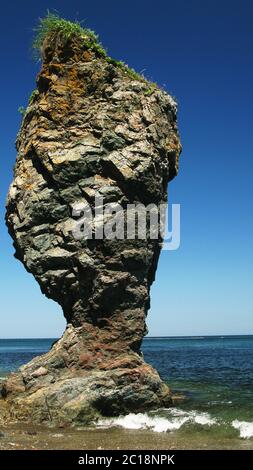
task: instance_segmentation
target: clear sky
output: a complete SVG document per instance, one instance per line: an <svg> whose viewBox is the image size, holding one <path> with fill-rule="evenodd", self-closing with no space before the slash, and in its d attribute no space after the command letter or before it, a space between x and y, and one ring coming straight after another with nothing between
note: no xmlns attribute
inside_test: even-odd
<svg viewBox="0 0 253 470"><path fill-rule="evenodd" d="M177 98L179 105L179 126L183 147L179 175L170 185L170 202L181 204L181 246L177 252L162 252L152 295L148 324L152 335L253 334L253 252L252 248L253 232L252 207L253 137L253 25L253 3L249 0L184 0L134 0L80 1L72 0L54 1L48 0L15 2L10 0L1 4L1 137L0 141L1 161L1 294L0 337L55 337L62 333L65 323L59 306L42 295L34 279L13 256L12 244L4 224L4 204L15 158L14 140L22 119L17 110L19 106L26 106L28 97L35 86L35 77L40 67L31 60L32 30L39 16L44 16L47 9L56 9L60 15L69 19L85 20L84 25L98 32L101 40L111 56L123 60L138 71L145 71L146 76L163 86Z"/></svg>

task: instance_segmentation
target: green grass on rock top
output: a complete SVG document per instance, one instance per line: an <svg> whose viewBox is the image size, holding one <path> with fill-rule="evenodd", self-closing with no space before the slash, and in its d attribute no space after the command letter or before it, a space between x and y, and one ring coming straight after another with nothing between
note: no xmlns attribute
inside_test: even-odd
<svg viewBox="0 0 253 470"><path fill-rule="evenodd" d="M48 12L46 17L40 18L38 26L34 28L35 36L33 43L33 50L35 51L35 55L40 56L41 49L44 41L46 37L59 33L62 37L66 41L72 37L76 36L82 38L84 43L87 47L97 51L100 55L105 57L107 55L105 50L99 42L98 36L91 30L86 28L83 28L79 22L72 22L68 20L61 18L55 13Z"/></svg>
<svg viewBox="0 0 253 470"><path fill-rule="evenodd" d="M145 77L126 65L124 62L115 60L108 56L108 54L99 41L99 37L92 30L82 27L81 23L77 22L73 22L59 17L56 13L52 13L48 11L47 16L39 19L39 23L37 27L34 28L35 36L33 43L33 49L36 58L40 58L43 43L46 37L58 34L62 35L63 40L67 40L75 36L81 38L84 44L87 48L92 50L105 59L109 63L111 63L124 71L132 78L149 84L155 89L157 84L152 84L145 79Z"/></svg>
<svg viewBox="0 0 253 470"><path fill-rule="evenodd" d="M94 31L82 27L81 23L77 22L72 22L63 18L61 18L55 13L48 11L46 16L44 18L40 18L38 24L34 29L35 35L32 46L35 58L40 60L44 41L48 37L53 37L60 34L63 40L67 41L72 37L77 37L82 39L84 46L95 52L107 62L119 68L127 75L133 79L143 82L148 87L143 91L146 96L150 95L158 88L157 84L149 81L141 74L137 72L122 61L115 60L109 56L101 44L98 36ZM25 119L27 111L22 105L18 110ZM38 92L35 89L31 94L29 100L30 105Z"/></svg>

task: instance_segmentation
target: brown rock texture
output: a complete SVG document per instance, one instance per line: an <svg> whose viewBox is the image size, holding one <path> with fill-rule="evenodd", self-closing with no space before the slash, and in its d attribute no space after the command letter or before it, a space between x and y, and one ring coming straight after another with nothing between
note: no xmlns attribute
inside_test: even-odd
<svg viewBox="0 0 253 470"><path fill-rule="evenodd" d="M43 64L37 79L37 88L26 111L17 140L18 153L13 182L8 193L6 221L16 249L15 255L36 278L44 294L61 305L67 322L67 327L63 336L48 353L33 360L8 378L1 389L6 419L61 423L87 423L102 415L114 415L171 404L170 391L153 368L145 363L140 350L142 340L147 331L145 321L150 302L149 297L150 287L154 279L162 242L162 238L100 240L74 239L72 229L75 221L72 210L75 204L87 202L93 209L97 193L104 198L104 203L118 202L126 210L128 204L159 204L167 200L167 184L177 174L179 154L181 150L176 121L176 103L167 93L128 73L127 68L121 67L85 46L77 35L63 41L59 36L43 41Z"/></svg>

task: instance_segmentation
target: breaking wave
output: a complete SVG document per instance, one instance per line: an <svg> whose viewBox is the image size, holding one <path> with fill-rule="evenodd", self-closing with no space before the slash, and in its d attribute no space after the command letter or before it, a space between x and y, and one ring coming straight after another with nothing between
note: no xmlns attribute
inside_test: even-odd
<svg viewBox="0 0 253 470"><path fill-rule="evenodd" d="M201 426L204 428L210 428L213 426L224 426L231 429L231 427L239 432L240 439L249 439L253 437L253 422L235 420L228 422L213 417L208 413L194 410L190 411L186 411L181 409L171 408L165 408L157 411L155 413L136 413L138 414L131 413L127 415L113 418L108 418L100 419L95 425L101 428L105 428L120 427L131 430L150 430L159 433L176 431L186 425L189 426L196 425Z"/></svg>
<svg viewBox="0 0 253 470"><path fill-rule="evenodd" d="M196 424L204 426L211 426L217 423L216 419L212 418L208 413L202 413L195 411L183 411L179 409L172 409L174 408L168 410L169 417L158 416L158 415L153 416L146 413L139 413L137 414L131 413L125 416L114 418L101 419L96 423L98 427L113 427L117 426L134 430L142 429L151 430L155 432L166 432L179 430L184 424Z"/></svg>

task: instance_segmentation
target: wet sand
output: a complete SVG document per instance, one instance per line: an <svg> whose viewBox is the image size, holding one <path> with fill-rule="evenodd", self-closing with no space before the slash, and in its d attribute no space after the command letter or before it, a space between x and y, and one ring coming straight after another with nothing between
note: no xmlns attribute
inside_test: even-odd
<svg viewBox="0 0 253 470"><path fill-rule="evenodd" d="M72 449L81 450L110 450L114 449L125 450L153 450L206 449L231 449L253 450L253 440L247 440L235 438L222 439L209 436L207 432L200 433L196 437L186 436L177 432L158 433L151 431L137 430L128 430L119 428L105 429L90 428L76 429L49 428L27 425L14 424L12 425L0 425L0 450L68 450Z"/></svg>

